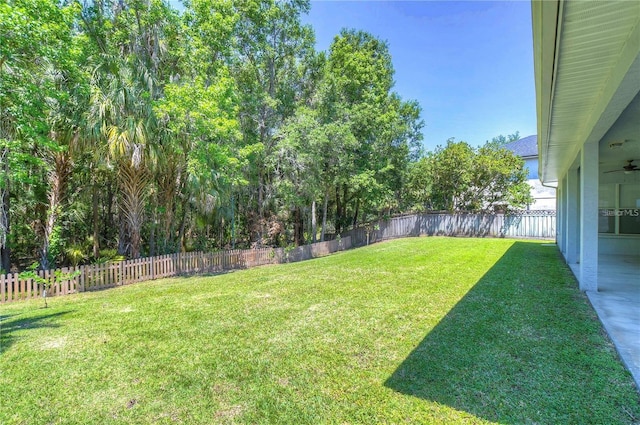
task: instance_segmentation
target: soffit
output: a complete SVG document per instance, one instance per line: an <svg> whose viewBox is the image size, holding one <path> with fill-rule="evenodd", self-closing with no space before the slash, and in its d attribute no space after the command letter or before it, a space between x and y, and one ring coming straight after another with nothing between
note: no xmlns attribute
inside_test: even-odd
<svg viewBox="0 0 640 425"><path fill-rule="evenodd" d="M601 172L614 169L618 169L625 165L630 160L634 160L636 164L640 164L640 92L631 102L619 117L616 122L601 139L599 153L600 151L599 163ZM616 147L611 145L616 143Z"/></svg>
<svg viewBox="0 0 640 425"><path fill-rule="evenodd" d="M538 110L540 169L541 180L545 183L555 183L571 165L583 144L587 141L600 139L616 121L640 89L638 82L640 75L640 6L640 2L582 1L534 2L532 6L534 23L534 49L536 62L536 83Z"/></svg>

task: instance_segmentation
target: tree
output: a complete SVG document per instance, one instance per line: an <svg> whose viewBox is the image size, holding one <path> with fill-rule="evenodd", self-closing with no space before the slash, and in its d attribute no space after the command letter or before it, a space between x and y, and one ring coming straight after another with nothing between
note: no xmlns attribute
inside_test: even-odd
<svg viewBox="0 0 640 425"><path fill-rule="evenodd" d="M405 183L403 190L404 194L403 205L408 209L414 211L422 212L433 208L431 198L432 189L431 172L430 168L431 162L429 157L422 157L415 161L410 163L407 171Z"/></svg>
<svg viewBox="0 0 640 425"><path fill-rule="evenodd" d="M333 187L342 181L343 171L351 160L351 153L357 144L348 124L337 122L322 122L318 111L305 107L299 107L295 116L291 118L281 130L273 165L279 178L277 187L289 209L294 210L301 205L311 205L311 233L314 240L317 232L316 214L316 200L322 200L322 220L320 241L324 240L326 229L328 204L330 193ZM294 242L298 244L302 243L302 227L298 220L294 230Z"/></svg>
<svg viewBox="0 0 640 425"><path fill-rule="evenodd" d="M0 269L10 270L9 244L11 207L10 202L12 184L41 184L37 175L53 163L42 160L44 155L51 159L66 149L56 136L53 122L59 114L59 100L64 99L69 95L63 86L65 79L73 74L74 42L72 27L79 7L75 4L60 6L51 0L15 0L0 5L0 103L0 167L3 171L0 180L0 252L2 259ZM47 266L48 244L50 237L49 224L55 225L55 212L48 217L44 226L44 246L42 250L43 266ZM51 182L57 187L48 193L51 203L58 209L60 188L64 189L64 182ZM50 176L61 170L49 168Z"/></svg>
<svg viewBox="0 0 640 425"><path fill-rule="evenodd" d="M501 147L508 143L519 140L520 136L519 131L514 132L516 133L509 134L505 136L501 134L497 136L493 137L491 141L486 141L486 144L491 144L497 147Z"/></svg>
<svg viewBox="0 0 640 425"><path fill-rule="evenodd" d="M171 148L164 144L168 154L162 156L172 174L177 168L182 175L181 179L189 186L186 197L187 202L193 194L196 201L201 201L209 195L219 197L222 192L231 190L232 185L240 187L239 167L240 163L235 142L240 138L237 117L237 106L233 82L228 76L222 75L207 85L199 78L194 81L167 85L164 98L156 103L156 111L169 135L168 139L178 143ZM165 199L166 210L164 229L166 235L172 219L171 206L172 199L170 195L176 191L171 185L178 179L172 179L159 187L168 189L162 195ZM160 176L166 176L167 167L160 170ZM178 160L183 164L174 165ZM187 204L183 205L183 214Z"/></svg>
<svg viewBox="0 0 640 425"><path fill-rule="evenodd" d="M487 144L476 150L473 169L472 188L465 201L468 209L473 210L485 210L493 208L502 209L521 209L532 202L530 187L527 182L527 171L523 159L506 149L497 147L491 144Z"/></svg>
<svg viewBox="0 0 640 425"><path fill-rule="evenodd" d="M47 167L48 191L47 189L48 206L44 226L40 263L43 270L55 265L56 259L50 249L67 195L67 190L75 162L82 154L88 143L88 132L86 131L85 112L89 107L89 99L90 95L88 77L79 65L83 62L84 51L82 38L75 37L69 41L68 49L61 51L56 64L51 64L47 71L47 76L52 82L52 89L47 100L47 113L46 122L48 129L48 137L54 144L42 155Z"/></svg>
<svg viewBox="0 0 640 425"><path fill-rule="evenodd" d="M311 28L302 24L300 18L302 14L309 11L309 0L253 0L236 4L240 16L235 33L236 50L233 59L233 72L240 95L240 122L243 148L248 148L253 166L246 168L245 178L250 184L246 194L255 206L255 213L246 214L253 218L250 227L255 229L253 237L262 245L265 234L266 223L278 208L272 173L267 166L277 143L276 134L279 128L295 113L297 89L301 87L300 62L313 48L313 34Z"/></svg>
<svg viewBox="0 0 640 425"><path fill-rule="evenodd" d="M451 138L445 147L439 147L427 157L429 178L427 179L431 184L429 199L435 209L451 211L491 211L496 208L508 208L517 209L526 206L530 201L529 187L526 182L527 175L523 160L508 150L489 143L480 148L473 148L465 142L456 142Z"/></svg>
<svg viewBox="0 0 640 425"><path fill-rule="evenodd" d="M80 270L64 273L60 270L56 270L49 279L44 278L39 275L37 271L38 263L34 263L28 270L19 274L20 279L32 279L36 285L43 287L42 297L45 303L44 307L48 309L47 297L50 287L55 284L73 279L81 274Z"/></svg>
<svg viewBox="0 0 640 425"><path fill-rule="evenodd" d="M183 51L177 42L180 32L180 20L178 14L163 1L142 1L120 2L109 6L108 2L97 2L85 10L83 20L86 32L90 34L97 48L93 60L92 89L92 106L89 119L101 141L103 155L117 176L119 194L118 201L119 213L119 252L127 252L134 258L140 256L143 240L143 230L149 197L152 192L152 176L162 135L153 106L155 101L163 97L166 83L177 74L176 62L180 59Z"/></svg>
<svg viewBox="0 0 640 425"><path fill-rule="evenodd" d="M92 85L92 107L90 119L99 128L108 148L108 158L117 170L120 193L120 209L122 216L121 229L126 230L120 234L121 253L128 251L133 258L137 258L140 254L143 221L145 209L145 202L148 195L147 187L149 180L149 162L152 139L152 128L155 124L155 117L152 112L148 88L143 83L144 74L135 72L127 62L118 61L110 66L115 67L116 73L95 73ZM125 232L128 236L128 249L124 246L122 237Z"/></svg>
<svg viewBox="0 0 640 425"><path fill-rule="evenodd" d="M420 130L423 124L419 117L420 109L416 102L404 102L392 91L394 71L387 43L363 31L342 30L330 47L320 109L323 123L335 122L344 123L357 143L346 155L347 160L342 161L341 173L334 192L336 213L334 225L338 234L351 223L355 227L360 216L372 212L390 211L401 191L402 177L408 164L411 151L415 150L421 139Z"/></svg>
<svg viewBox="0 0 640 425"><path fill-rule="evenodd" d="M212 216L218 215L222 229L225 219L232 219L227 206L233 197L232 189L241 187L245 181L239 176L242 160L238 147L240 136L238 115L239 111L239 102L236 84L230 70L235 33L240 16L231 1L196 0L187 3L182 27L170 45L179 52L172 53L177 57L171 77L164 87L162 96L154 102L154 109L159 121L161 142L157 151L157 166L154 171L156 189L154 215L160 214L161 251L167 252L171 249L186 249L186 237L190 213L198 214L207 229Z"/></svg>
<svg viewBox="0 0 640 425"><path fill-rule="evenodd" d="M313 145L312 134L317 123L313 111L301 107L295 115L280 129L273 155L269 159L268 166L274 175L274 186L282 200L284 210L283 215L293 211L294 219L294 231L293 240L296 245L304 244L304 232L302 226L302 220L300 216L300 206L307 205L315 200L315 195L317 191L318 174L318 168L315 164L316 159L311 149Z"/></svg>
<svg viewBox="0 0 640 425"><path fill-rule="evenodd" d="M401 99L393 90L393 67L387 43L362 31L344 30L335 39L329 52L315 53L313 31L300 20L310 7L309 0L188 0L182 15L162 0L104 0L78 3L49 0L10 0L0 4L0 268L23 267L37 260L41 267L73 264L113 257L118 252L129 257L182 250L220 248L237 239L242 246L303 243L333 229L337 231L403 208L409 163L420 153L421 124L419 104Z"/></svg>
<svg viewBox="0 0 640 425"><path fill-rule="evenodd" d="M467 192L471 189L472 179L472 172L475 154L473 148L465 142L457 142L453 139L449 139L445 147L438 146L434 152L429 155L430 169L432 185L431 200L433 206L436 210L457 211L462 211L466 209L465 198Z"/></svg>

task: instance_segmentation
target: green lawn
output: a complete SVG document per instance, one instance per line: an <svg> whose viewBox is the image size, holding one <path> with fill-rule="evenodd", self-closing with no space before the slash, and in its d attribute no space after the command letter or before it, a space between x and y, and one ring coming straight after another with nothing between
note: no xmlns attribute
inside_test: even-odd
<svg viewBox="0 0 640 425"><path fill-rule="evenodd" d="M214 276L169 279L49 300L50 308L44 310L42 300L1 306L0 389L0 424L221 423L363 423L625 424L640 421L640 401L629 375L554 246L545 243L499 239L413 238L388 242L301 263L265 267Z"/></svg>

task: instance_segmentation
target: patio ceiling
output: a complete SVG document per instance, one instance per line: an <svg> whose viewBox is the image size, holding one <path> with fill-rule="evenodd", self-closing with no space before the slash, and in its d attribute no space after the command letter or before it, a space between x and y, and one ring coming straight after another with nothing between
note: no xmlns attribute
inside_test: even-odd
<svg viewBox="0 0 640 425"><path fill-rule="evenodd" d="M617 134L629 143L640 143L640 136L636 132L638 117L623 118L634 114L626 113L619 119L640 90L640 2L630 1L615 2L575 1L545 1L533 0L532 5L534 49L538 125L539 174L543 183L553 185L564 175L573 162L584 143L603 140L605 134Z"/></svg>

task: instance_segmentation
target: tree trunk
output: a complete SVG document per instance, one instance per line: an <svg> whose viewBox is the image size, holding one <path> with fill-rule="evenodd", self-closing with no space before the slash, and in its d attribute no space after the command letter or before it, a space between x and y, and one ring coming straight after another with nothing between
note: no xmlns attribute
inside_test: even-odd
<svg viewBox="0 0 640 425"><path fill-rule="evenodd" d="M179 247L182 252L186 252L186 247L184 241L186 222L189 207L189 203L190 193L187 192L183 201L182 210L182 214L179 231L178 237Z"/></svg>
<svg viewBox="0 0 640 425"><path fill-rule="evenodd" d="M99 237L99 205L98 188L97 184L94 179L92 190L92 204L93 238L93 257L98 259L100 250Z"/></svg>
<svg viewBox="0 0 640 425"><path fill-rule="evenodd" d="M349 199L348 196L348 188L347 184L343 185L342 208L343 208L342 215L342 221L341 226L343 229L345 232L349 223L349 218L347 215Z"/></svg>
<svg viewBox="0 0 640 425"><path fill-rule="evenodd" d="M128 233L126 228L127 226L126 221L124 217L124 214L121 207L118 208L119 212L118 223L118 247L117 251L119 255L127 256L128 252L128 246L127 237Z"/></svg>
<svg viewBox="0 0 640 425"><path fill-rule="evenodd" d="M70 159L66 153L62 152L54 155L53 160L53 169L49 175L50 190L49 195L49 206L47 219L45 223L44 236L40 265L43 270L51 269L50 256L51 239L60 214L61 206L70 174Z"/></svg>
<svg viewBox="0 0 640 425"><path fill-rule="evenodd" d="M328 199L329 195L327 190L324 195L323 210L322 226L321 231L320 242L324 242L325 238L326 226L327 215L328 203Z"/></svg>
<svg viewBox="0 0 640 425"><path fill-rule="evenodd" d="M158 251L163 254L169 253L169 247L172 242L172 236L174 236L174 221L176 206L175 198L177 193L182 192L186 181L184 168L171 162L165 172L159 174L156 180L158 187L158 205L164 208L164 212L160 218L162 223L160 229L157 229L159 244Z"/></svg>
<svg viewBox="0 0 640 425"><path fill-rule="evenodd" d="M215 235L217 239L217 246L219 247L223 246L223 238L224 234L223 230L224 222L224 218L221 218L219 223L217 227L216 226L216 231L217 235Z"/></svg>
<svg viewBox="0 0 640 425"><path fill-rule="evenodd" d="M143 168L134 166L127 161L123 161L120 167L120 182L122 194L122 205L123 215L126 220L129 236L131 258L140 258L141 245L142 243L141 233L144 217L145 201L146 195L147 173Z"/></svg>
<svg viewBox="0 0 640 425"><path fill-rule="evenodd" d="M264 232L264 225L265 221L263 203L264 205L264 185L265 185L262 171L260 168L259 172L258 185L258 227L259 231L258 238L258 246L262 247L262 243Z"/></svg>
<svg viewBox="0 0 640 425"><path fill-rule="evenodd" d="M300 211L300 207L296 207L294 214L294 242L296 246L304 245L304 229L301 210Z"/></svg>
<svg viewBox="0 0 640 425"><path fill-rule="evenodd" d="M336 186L336 205L335 226L335 231L336 235L340 234L341 232L341 208L342 208L340 200L340 193L339 186Z"/></svg>
<svg viewBox="0 0 640 425"><path fill-rule="evenodd" d="M153 207L153 215L151 225L149 240L149 256L152 257L156 255L156 230L157 224L156 226L157 216L157 205L156 205L154 206Z"/></svg>
<svg viewBox="0 0 640 425"><path fill-rule="evenodd" d="M107 190L106 205L107 208L106 213L106 218L103 223L102 235L108 240L111 236L109 230L115 228L115 223L113 211L114 197L113 189L111 180L107 185Z"/></svg>
<svg viewBox="0 0 640 425"><path fill-rule="evenodd" d="M54 227L57 220L58 215L56 202L59 200L53 198L50 202L49 211L47 219L45 224L43 246L42 245L40 264L41 269L46 270L50 269L52 264L50 260L50 249L51 239L53 232Z"/></svg>
<svg viewBox="0 0 640 425"><path fill-rule="evenodd" d="M316 242L317 227L316 206L316 202L314 199L311 206L311 219L312 225L311 229L312 239L312 243Z"/></svg>
<svg viewBox="0 0 640 425"><path fill-rule="evenodd" d="M354 213L353 222L353 228L354 230L357 226L357 220L359 212L360 200L359 196L356 200L355 215Z"/></svg>
<svg viewBox="0 0 640 425"><path fill-rule="evenodd" d="M10 196L8 157L8 149L5 149L2 156L4 164L3 167L4 181L0 183L0 269L4 270L7 274L11 270L9 241L10 229L10 218L9 214L10 208Z"/></svg>

